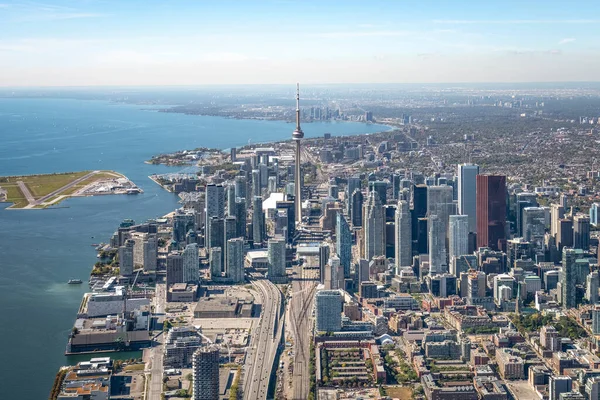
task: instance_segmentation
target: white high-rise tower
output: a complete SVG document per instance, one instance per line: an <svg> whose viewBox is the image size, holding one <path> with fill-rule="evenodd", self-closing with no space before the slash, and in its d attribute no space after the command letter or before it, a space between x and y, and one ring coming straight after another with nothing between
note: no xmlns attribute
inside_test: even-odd
<svg viewBox="0 0 600 400"><path fill-rule="evenodd" d="M299 225L302 220L302 201L301 197L302 189L302 183L300 168L300 161L301 157L300 142L304 135L300 125L299 91L299 84L297 84L296 106L296 121L297 123L296 128L292 135L292 139L295 141L296 145L295 170L295 211L296 221Z"/></svg>

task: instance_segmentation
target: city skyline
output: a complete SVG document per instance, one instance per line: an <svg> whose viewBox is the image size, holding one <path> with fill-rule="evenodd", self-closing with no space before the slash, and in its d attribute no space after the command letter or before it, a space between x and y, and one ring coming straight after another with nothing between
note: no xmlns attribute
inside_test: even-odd
<svg viewBox="0 0 600 400"><path fill-rule="evenodd" d="M600 5L582 0L565 10L560 2L545 2L542 7L510 1L497 5L468 2L459 5L433 1L423 3L389 4L381 1L368 4L352 1L343 4L287 1L196 3L129 2L97 1L76 2L58 1L45 3L8 1L0 4L0 20L4 34L0 42L0 86L200 85L205 84L259 84L301 82L308 84L331 83L405 83L594 81L600 62L600 48L597 44L599 19L587 16L599 15ZM586 9L586 17L581 17L580 9ZM586 63L575 62L584 56Z"/></svg>

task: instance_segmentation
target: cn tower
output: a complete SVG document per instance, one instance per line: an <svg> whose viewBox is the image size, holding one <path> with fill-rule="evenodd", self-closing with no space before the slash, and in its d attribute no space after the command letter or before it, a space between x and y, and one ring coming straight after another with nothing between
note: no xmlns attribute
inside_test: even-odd
<svg viewBox="0 0 600 400"><path fill-rule="evenodd" d="M300 125L299 90L299 84L297 84L296 105L296 128L292 134L292 138L296 144L295 169L295 213L296 223L299 224L302 222L302 184L300 168L301 156L300 143L304 135Z"/></svg>

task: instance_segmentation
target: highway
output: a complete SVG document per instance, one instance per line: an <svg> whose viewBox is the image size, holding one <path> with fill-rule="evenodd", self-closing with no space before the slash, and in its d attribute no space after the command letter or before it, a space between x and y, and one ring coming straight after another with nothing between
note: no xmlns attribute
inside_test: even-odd
<svg viewBox="0 0 600 400"><path fill-rule="evenodd" d="M288 312L288 319L294 340L294 351L292 383L292 395L291 399L296 400L307 399L310 386L310 375L309 371L310 359L310 342L312 337L311 326L312 328L311 317L312 306L317 282L308 280L294 280L292 283L292 298L289 303ZM295 266L296 277L305 278L302 274L303 268L300 266Z"/></svg>
<svg viewBox="0 0 600 400"><path fill-rule="evenodd" d="M251 281L260 294L262 307L260 320L258 326L251 331L251 343L244 366L244 398L250 400L267 398L270 380L277 349L281 339L283 323L281 312L282 293L273 283L265 279L255 279Z"/></svg>

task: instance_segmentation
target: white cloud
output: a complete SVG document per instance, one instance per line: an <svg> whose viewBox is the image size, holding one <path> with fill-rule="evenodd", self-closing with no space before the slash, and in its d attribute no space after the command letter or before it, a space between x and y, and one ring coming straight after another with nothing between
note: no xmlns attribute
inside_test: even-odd
<svg viewBox="0 0 600 400"><path fill-rule="evenodd" d="M218 52L216 53L206 53L202 55L202 59L206 61L217 62L237 62L246 61L250 59L250 57L246 55L238 53L224 52Z"/></svg>
<svg viewBox="0 0 600 400"><path fill-rule="evenodd" d="M557 43L560 45L561 45L573 42L577 39L574 38L565 38L561 40Z"/></svg>
<svg viewBox="0 0 600 400"><path fill-rule="evenodd" d="M389 37L408 36L413 34L416 32L404 31L340 31L338 32L325 32L310 34L310 36L314 36L324 38L345 38L368 37Z"/></svg>
<svg viewBox="0 0 600 400"><path fill-rule="evenodd" d="M503 24L507 25L530 24L599 24L600 20L596 19L581 19L559 20L539 20L525 19L521 20L517 19L511 20L442 20L438 19L433 21L433 23L440 24L454 24L458 25L481 24Z"/></svg>

